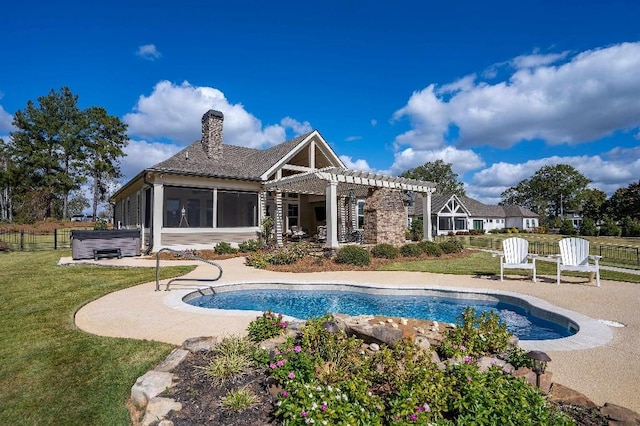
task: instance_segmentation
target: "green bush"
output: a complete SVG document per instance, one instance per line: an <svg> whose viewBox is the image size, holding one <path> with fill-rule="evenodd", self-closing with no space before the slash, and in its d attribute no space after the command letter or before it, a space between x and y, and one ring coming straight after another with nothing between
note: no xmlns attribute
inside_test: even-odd
<svg viewBox="0 0 640 426"><path fill-rule="evenodd" d="M238 253L238 249L232 247L229 243L225 242L221 242L215 245L214 252L219 255L232 254Z"/></svg>
<svg viewBox="0 0 640 426"><path fill-rule="evenodd" d="M424 227L423 220L418 218L414 218L412 221L411 226L411 239L414 241L419 241L423 239L424 233Z"/></svg>
<svg viewBox="0 0 640 426"><path fill-rule="evenodd" d="M308 255L311 249L311 245L307 243L297 243L295 244L291 244L284 248L268 252L256 252L247 258L246 265L258 268L264 268L270 264L273 265L282 265L291 264Z"/></svg>
<svg viewBox="0 0 640 426"><path fill-rule="evenodd" d="M376 258L380 258L393 259L397 258L399 254L399 249L391 244L381 243L383 244L376 244L371 251L372 256Z"/></svg>
<svg viewBox="0 0 640 426"><path fill-rule="evenodd" d="M458 253L462 251L463 247L461 242L457 240L447 240L449 241L444 241L440 243L439 244L440 248L442 249L443 253L447 254Z"/></svg>
<svg viewBox="0 0 640 426"><path fill-rule="evenodd" d="M616 224L614 220L608 217L604 219L603 223L600 228L599 235L604 236L615 236L617 237L621 235L621 231L620 227Z"/></svg>
<svg viewBox="0 0 640 426"><path fill-rule="evenodd" d="M597 228L595 223L594 220L586 216L583 220L579 231L580 235L585 236L596 236L597 234Z"/></svg>
<svg viewBox="0 0 640 426"><path fill-rule="evenodd" d="M436 243L431 241L423 241L419 243L418 244L418 245L423 252L429 256L438 257L440 257L443 253L443 251L439 244Z"/></svg>
<svg viewBox="0 0 640 426"><path fill-rule="evenodd" d="M106 230L108 229L108 225L106 221L102 219L97 219L97 220L94 225L94 230Z"/></svg>
<svg viewBox="0 0 640 426"><path fill-rule="evenodd" d="M418 257L422 255L423 254L423 250L421 248L419 244L411 243L413 244L406 244L400 247L400 253L401 253L403 257Z"/></svg>
<svg viewBox="0 0 640 426"><path fill-rule="evenodd" d="M339 249L336 256L336 262L343 264L352 264L358 266L364 266L369 265L371 260L369 252L365 249L359 246L352 245L348 246L345 246Z"/></svg>
<svg viewBox="0 0 640 426"><path fill-rule="evenodd" d="M577 233L572 221L568 220L563 220L560 226L559 230L560 234L565 235L576 235Z"/></svg>
<svg viewBox="0 0 640 426"><path fill-rule="evenodd" d="M463 313L456 320L456 327L448 332L442 343L438 348L438 352L446 358L466 356L475 357L491 354L497 354L505 352L508 346L510 334L507 330L506 325L499 318L498 314L494 311L484 312L477 316L475 309L467 307Z"/></svg>
<svg viewBox="0 0 640 426"><path fill-rule="evenodd" d="M636 219L626 216L622 221L622 237L636 237L640 236L640 220Z"/></svg>
<svg viewBox="0 0 640 426"><path fill-rule="evenodd" d="M252 252L254 252L261 249L263 245L260 241L256 239L251 239L253 240L242 241L244 242L239 243L239 251L243 253Z"/></svg>
<svg viewBox="0 0 640 426"><path fill-rule="evenodd" d="M281 334L286 330L287 322L283 320L282 314L275 314L271 311L267 311L262 314L262 316L256 318L255 320L251 321L247 328L249 339L254 342L261 342Z"/></svg>

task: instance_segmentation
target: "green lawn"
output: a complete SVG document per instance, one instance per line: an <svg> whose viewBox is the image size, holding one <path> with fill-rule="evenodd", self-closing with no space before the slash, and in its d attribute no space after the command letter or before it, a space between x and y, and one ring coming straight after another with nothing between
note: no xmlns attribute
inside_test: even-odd
<svg viewBox="0 0 640 426"><path fill-rule="evenodd" d="M73 321L74 314L83 304L116 290L155 280L155 270L151 268L107 268L84 265L57 267L59 257L70 255L69 250L0 254L0 384L0 420L2 424L129 425L129 417L124 403L135 380L167 355L172 345L154 342L93 336L77 329ZM162 279L187 273L193 267L175 267L162 269Z"/></svg>
<svg viewBox="0 0 640 426"><path fill-rule="evenodd" d="M407 271L441 273L447 274L468 275L499 275L500 266L498 257L493 257L492 254L484 251L474 251L470 256L456 259L452 259L445 261L435 258L429 260L411 261L404 261L400 260L383 266L380 270L395 271ZM614 272L601 269L600 274L602 279L620 281L634 283L640 283L640 275L635 274ZM536 267L537 275L551 276L556 277L556 264L552 262L542 261L536 261ZM508 275L526 275L529 271L521 270L509 270ZM563 272L563 276L565 275L584 276L586 279L586 274Z"/></svg>

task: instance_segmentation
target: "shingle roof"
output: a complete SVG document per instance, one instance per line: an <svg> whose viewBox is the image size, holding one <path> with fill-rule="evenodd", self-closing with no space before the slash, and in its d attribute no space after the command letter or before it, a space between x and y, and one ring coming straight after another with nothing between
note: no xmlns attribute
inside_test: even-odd
<svg viewBox="0 0 640 426"><path fill-rule="evenodd" d="M217 160L208 158L202 147L200 141L196 141L171 157L147 169L151 171L210 177L220 177L253 180L261 180L260 176L274 165L310 134L310 132L264 150L224 144L222 146L222 156Z"/></svg>
<svg viewBox="0 0 640 426"><path fill-rule="evenodd" d="M459 199L469 212L471 217L505 218L508 217L538 217L538 215L525 207L513 205L508 206L492 205L487 205L467 196L460 196ZM439 212L451 198L451 195L447 195L433 194L431 206L434 213ZM409 215L422 216L423 204L424 197L419 194L415 196L414 204L409 210Z"/></svg>

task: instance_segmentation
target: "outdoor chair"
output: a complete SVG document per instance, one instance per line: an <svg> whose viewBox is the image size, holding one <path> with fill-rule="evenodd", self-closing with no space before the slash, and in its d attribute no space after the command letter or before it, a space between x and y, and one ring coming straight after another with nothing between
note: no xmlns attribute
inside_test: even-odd
<svg viewBox="0 0 640 426"><path fill-rule="evenodd" d="M327 230L326 226L319 226L317 227L317 231L316 238L317 242L325 242L327 238Z"/></svg>
<svg viewBox="0 0 640 426"><path fill-rule="evenodd" d="M533 275L532 281L536 283L536 271L535 258L528 253L528 241L522 238L516 237L506 238L502 243L503 251L500 255L500 280L504 281L504 269L520 269L531 270ZM528 262L530 258L532 262Z"/></svg>
<svg viewBox="0 0 640 426"><path fill-rule="evenodd" d="M291 233L290 237L292 241L298 241L307 237L307 233L298 226L294 225L290 227L290 231Z"/></svg>
<svg viewBox="0 0 640 426"><path fill-rule="evenodd" d="M557 283L559 286L561 279L561 271L569 271L595 273L597 286L600 287L599 261L602 256L592 255L589 254L589 241L581 238L565 238L559 241L560 254L557 258Z"/></svg>

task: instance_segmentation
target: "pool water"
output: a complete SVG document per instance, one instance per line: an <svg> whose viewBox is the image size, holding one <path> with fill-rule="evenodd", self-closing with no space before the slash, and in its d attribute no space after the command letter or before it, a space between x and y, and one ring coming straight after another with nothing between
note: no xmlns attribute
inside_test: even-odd
<svg viewBox="0 0 640 426"><path fill-rule="evenodd" d="M542 340L562 338L574 334L575 330L528 314L525 310L517 306L494 300L463 299L451 297L404 295L382 295L359 292L330 290L316 291L281 289L270 289L266 290L240 290L224 292L201 296L187 301L191 305L208 308L234 310L246 310L263 312L268 310L301 319L307 319L321 316L327 313L341 313L351 315L374 315L432 320L449 323L454 323L468 305L479 313L492 310L498 313L501 320L507 324L508 330L522 340Z"/></svg>

